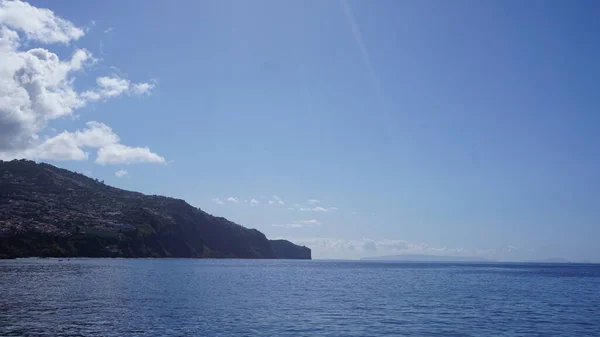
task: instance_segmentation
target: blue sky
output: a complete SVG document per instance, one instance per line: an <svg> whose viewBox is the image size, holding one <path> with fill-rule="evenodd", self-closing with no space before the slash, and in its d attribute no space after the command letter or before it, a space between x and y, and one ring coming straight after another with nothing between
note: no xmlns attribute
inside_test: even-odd
<svg viewBox="0 0 600 337"><path fill-rule="evenodd" d="M600 261L600 131L600 85L599 4L594 1L311 1L178 1L30 2L32 6L53 10L52 20L64 19L70 25L46 26L64 35L34 35L35 24L19 19L19 7L0 17L0 23L18 33L21 43L7 52L16 53L41 47L68 61L77 49L87 49L86 65L66 77L76 81L64 84L81 99L58 117L47 117L26 136L38 135L37 143L0 149L0 158L27 157L91 175L121 188L182 198L206 211L262 231L269 237L284 237L311 247L316 258L355 258L365 256L408 253L485 256L505 260L559 257ZM93 132L112 139L85 138ZM12 123L0 115L0 129Z"/></svg>

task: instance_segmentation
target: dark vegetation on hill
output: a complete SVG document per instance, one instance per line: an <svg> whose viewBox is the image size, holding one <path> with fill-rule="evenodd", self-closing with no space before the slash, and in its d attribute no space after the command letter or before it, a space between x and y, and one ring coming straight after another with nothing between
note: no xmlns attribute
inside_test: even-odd
<svg viewBox="0 0 600 337"><path fill-rule="evenodd" d="M311 259L311 250L307 247L302 246L298 246L286 240L270 240L272 249L274 250L276 256L285 256L289 259Z"/></svg>
<svg viewBox="0 0 600 337"><path fill-rule="evenodd" d="M0 257L52 256L57 257L77 256L98 257L202 257L229 258L294 258L311 259L310 248L298 246L286 240L268 240L263 233L255 229L249 229L220 217L216 217L188 204L183 200L128 191L108 186L95 179L47 164L24 160L0 161Z"/></svg>

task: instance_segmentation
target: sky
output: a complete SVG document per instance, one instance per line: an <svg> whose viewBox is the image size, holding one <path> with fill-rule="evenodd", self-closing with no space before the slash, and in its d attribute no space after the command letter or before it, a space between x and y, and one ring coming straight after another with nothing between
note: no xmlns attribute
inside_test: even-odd
<svg viewBox="0 0 600 337"><path fill-rule="evenodd" d="M0 159L26 158L77 171L123 189L180 198L210 213L259 230L271 238L285 238L312 248L314 258L355 258L406 253L475 256L511 261L557 257L600 262L600 39L600 4L596 1L352 1L110 1L28 2L0 0Z"/></svg>

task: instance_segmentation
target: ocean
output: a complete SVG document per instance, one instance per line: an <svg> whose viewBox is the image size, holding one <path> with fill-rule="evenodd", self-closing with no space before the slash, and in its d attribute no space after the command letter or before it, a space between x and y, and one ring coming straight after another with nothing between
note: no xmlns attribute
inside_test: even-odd
<svg viewBox="0 0 600 337"><path fill-rule="evenodd" d="M600 265L550 264L399 263L390 262L250 260L165 259L18 259L0 261L0 336L600 336Z"/></svg>

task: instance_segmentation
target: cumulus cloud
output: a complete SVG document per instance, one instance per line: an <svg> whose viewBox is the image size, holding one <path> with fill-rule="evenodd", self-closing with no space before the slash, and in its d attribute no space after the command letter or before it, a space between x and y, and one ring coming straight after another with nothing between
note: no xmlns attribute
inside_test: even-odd
<svg viewBox="0 0 600 337"><path fill-rule="evenodd" d="M33 147L38 138L38 132L45 128L48 121L71 115L74 110L82 107L86 104L73 89L69 74L81 69L86 62L91 60L91 54L85 50L77 50L69 61L60 61L56 54L40 48L33 49L23 52L9 48L0 51L0 83L0 152L19 151ZM0 32L0 40L12 39L11 35L4 26Z"/></svg>
<svg viewBox="0 0 600 337"><path fill-rule="evenodd" d="M87 128L73 132L65 131L53 137L47 139L33 149L28 150L27 156L35 159L56 160L83 160L88 159L89 153L84 149L98 149L95 163L101 164L163 163L166 162L164 158L150 151L147 147L143 148L139 147L131 147L120 144L120 140L118 136L111 128L104 124L95 121L91 121L86 123Z"/></svg>
<svg viewBox="0 0 600 337"><path fill-rule="evenodd" d="M120 171L116 171L115 174L116 177L120 178L125 176L129 174L128 173L126 170L118 170Z"/></svg>
<svg viewBox="0 0 600 337"><path fill-rule="evenodd" d="M48 44L53 43L68 43L73 40L83 37L84 31L68 21L56 16L51 10L36 8L25 2L19 1L10 1L2 0L0 3L0 23L15 30L23 32L28 39L37 41Z"/></svg>
<svg viewBox="0 0 600 337"><path fill-rule="evenodd" d="M223 201L218 198L214 198L211 200L217 204L222 205L225 203Z"/></svg>
<svg viewBox="0 0 600 337"><path fill-rule="evenodd" d="M276 227L299 228L303 227L316 226L321 225L321 223L315 219L310 219L312 220L302 220L284 224L274 224L271 226Z"/></svg>
<svg viewBox="0 0 600 337"><path fill-rule="evenodd" d="M104 100L122 95L138 95L150 93L155 84L142 82L132 84L129 80L114 76L104 76L97 79L97 87L83 92L78 92L74 87L75 78L74 74L97 62L90 52L84 49L75 49L70 58L62 60L56 54L45 48L21 49L21 39L25 39L46 44L62 43L67 44L84 36L85 32L68 21L57 16L51 10L36 8L25 2L0 0L0 75L0 159L26 158L37 159L84 160L89 158L89 153L84 148L98 149L96 160L98 164L145 162L163 163L164 159L146 148L130 147L115 141L100 144L83 139L79 132L64 132L52 138L42 137L49 121L71 116L75 110L82 108L90 101ZM93 125L88 123L88 133L102 133L107 126L97 122L89 122L98 124Z"/></svg>
<svg viewBox="0 0 600 337"><path fill-rule="evenodd" d="M239 203L239 199L236 197L230 197L226 200L233 203Z"/></svg>
<svg viewBox="0 0 600 337"><path fill-rule="evenodd" d="M252 204L255 204L253 205L259 204L259 201L257 199L253 198L250 200L251 205Z"/></svg>

